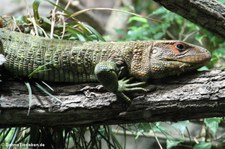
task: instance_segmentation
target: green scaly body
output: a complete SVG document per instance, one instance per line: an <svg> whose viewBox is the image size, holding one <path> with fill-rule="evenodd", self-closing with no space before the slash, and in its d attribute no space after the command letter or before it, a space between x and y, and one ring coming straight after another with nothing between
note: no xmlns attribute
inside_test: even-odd
<svg viewBox="0 0 225 149"><path fill-rule="evenodd" d="M16 32L4 29L0 29L0 53L4 54L6 58L4 65L5 68L14 75L18 77L30 77L46 81L61 82L72 82L77 83L98 81L108 90L117 94L127 101L130 99L123 93L129 91L139 91L144 89L140 86L144 82L134 83L129 83L131 79L120 79L126 77L126 78L133 77L145 82L149 78L161 78L169 75L173 75L192 70L204 65L211 57L210 53L205 49L201 47L183 42L177 41L162 40L154 41L142 41L120 42L85 42L51 39L44 38Z"/></svg>
<svg viewBox="0 0 225 149"><path fill-rule="evenodd" d="M94 72L95 66L100 62L109 60L116 61L119 63L124 64L126 63L125 59L129 61L131 56L132 51L132 47L136 47L139 45L143 46L144 42L121 42L117 43L113 42L84 42L63 40L51 39L23 34L6 30L1 30L0 38L2 42L5 56L7 60L4 65L6 69L10 71L13 75L20 76L28 76L37 69L41 67L41 69L31 77L41 79L46 81L63 82L72 82L76 83L97 81ZM147 43L151 45L151 42ZM126 49L127 51L123 50Z"/></svg>

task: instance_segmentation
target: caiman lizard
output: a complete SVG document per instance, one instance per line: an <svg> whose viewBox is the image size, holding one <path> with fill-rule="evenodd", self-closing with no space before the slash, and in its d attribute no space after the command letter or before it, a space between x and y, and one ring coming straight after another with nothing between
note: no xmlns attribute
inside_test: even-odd
<svg viewBox="0 0 225 149"><path fill-rule="evenodd" d="M77 83L98 81L109 91L113 92L127 101L131 99L124 93L136 91L145 90L142 86L144 81L145 83L148 78L160 78L171 75L175 75L198 68L206 64L210 60L211 56L209 52L204 48L191 44L180 41L168 40L137 41L121 42L85 42L54 39L48 39L43 37L39 37L4 29L0 29L0 53L5 56L6 60L4 64L5 69L17 77L30 77L46 81L61 82L70 82ZM131 83L129 78L136 78L140 82Z"/></svg>

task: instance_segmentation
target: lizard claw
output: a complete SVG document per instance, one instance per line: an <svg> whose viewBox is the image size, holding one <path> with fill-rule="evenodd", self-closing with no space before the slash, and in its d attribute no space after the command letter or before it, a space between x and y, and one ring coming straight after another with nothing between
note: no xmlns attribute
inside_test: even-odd
<svg viewBox="0 0 225 149"><path fill-rule="evenodd" d="M124 92L135 91L145 91L147 90L139 86L145 85L145 82L131 83L129 83L130 81L134 79L135 78L130 78L128 79L123 79L118 81L119 85L118 92L122 92L126 91Z"/></svg>
<svg viewBox="0 0 225 149"><path fill-rule="evenodd" d="M123 98L126 102L130 103L131 100L130 99L127 95L124 94L124 92L139 92L139 91L143 92L147 92L148 91L144 88L140 86L142 86L146 84L145 82L129 83L130 81L134 79L135 78L131 78L127 79L124 78L118 81L119 85L117 95Z"/></svg>

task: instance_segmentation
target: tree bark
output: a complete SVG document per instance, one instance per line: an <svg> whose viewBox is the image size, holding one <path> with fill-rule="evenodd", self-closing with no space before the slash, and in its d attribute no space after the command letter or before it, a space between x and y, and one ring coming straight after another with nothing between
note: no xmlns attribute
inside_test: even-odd
<svg viewBox="0 0 225 149"><path fill-rule="evenodd" d="M194 23L198 24L212 32L217 34L224 38L225 38L225 6L217 1L218 0L153 0L156 2L162 5L169 10L176 13L193 22Z"/></svg>
<svg viewBox="0 0 225 149"><path fill-rule="evenodd" d="M97 83L73 85L74 84L49 84L55 89L54 96L58 98L62 101L62 104L54 102L53 103L50 97L41 92L33 85L32 89L33 93L31 110L29 114L28 113L29 102L28 101L28 92L24 83L20 81L13 81L6 80L1 83L0 94L1 94L0 105L1 116L0 127L17 126L28 126L32 125L49 126L81 126L95 124L114 124L125 123L144 122L167 121L175 121L179 120L199 118L219 116L225 116L225 71L219 70L212 70L214 71L191 74L187 74L177 77L168 78L161 80L152 80L149 82L148 91L146 94L140 93L136 95L132 95L133 97L132 103L129 105L118 99L116 97L113 93L106 92L103 88L96 87Z"/></svg>

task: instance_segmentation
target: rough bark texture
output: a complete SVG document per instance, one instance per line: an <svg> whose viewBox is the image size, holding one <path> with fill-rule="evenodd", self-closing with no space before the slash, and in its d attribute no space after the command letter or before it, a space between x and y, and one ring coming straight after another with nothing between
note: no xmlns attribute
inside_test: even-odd
<svg viewBox="0 0 225 149"><path fill-rule="evenodd" d="M174 121L187 119L220 116L225 116L225 71L215 70L210 72L200 73L192 75L188 74L164 80L150 81L149 90L146 95L140 94L135 97L130 105L126 105L113 94L100 89L96 88L96 84L82 84L78 85L66 84L49 84L55 89L54 96L62 100L63 104L52 102L51 97L45 95L33 87L32 106L29 115L27 114L29 105L28 98L28 92L25 85L22 81L6 80L0 84L0 114L1 116L0 127L40 125L41 126L69 126L99 124L113 124L139 122L170 121ZM196 23L201 25L209 30L218 34L225 38L225 7L214 0L154 0L163 5L170 10L175 12Z"/></svg>
<svg viewBox="0 0 225 149"><path fill-rule="evenodd" d="M1 83L0 92L1 96L0 101L1 118L0 125L1 127L12 126L28 126L34 124L44 126L72 126L79 125L102 124L115 124L122 123L143 122L166 121L175 121L179 120L217 116L224 116L225 110L225 71L215 70L214 71L201 73L189 74L163 80L153 80L148 83L152 84L148 86L149 90L145 96L141 93L134 98L131 105L127 105L120 100L117 100L114 94L107 92L100 88L96 88L96 84L82 84L78 85L66 84L49 84L55 89L54 96L58 97L64 104L54 103L51 102L51 98L38 91L35 87L32 87L34 95L32 97L32 107L29 115L27 115L28 111L28 92L23 82L5 81Z"/></svg>
<svg viewBox="0 0 225 149"><path fill-rule="evenodd" d="M197 24L198 24L207 29L219 35L224 38L225 38L225 6L217 1L218 0L153 0L158 3L159 3L169 10L174 12Z"/></svg>

